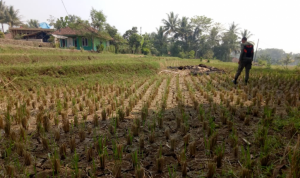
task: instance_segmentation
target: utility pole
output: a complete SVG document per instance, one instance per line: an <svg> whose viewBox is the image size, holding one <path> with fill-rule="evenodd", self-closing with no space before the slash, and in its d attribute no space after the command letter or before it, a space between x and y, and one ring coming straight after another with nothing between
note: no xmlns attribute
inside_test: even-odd
<svg viewBox="0 0 300 178"><path fill-rule="evenodd" d="M142 35L142 27L140 27L140 35Z"/></svg>

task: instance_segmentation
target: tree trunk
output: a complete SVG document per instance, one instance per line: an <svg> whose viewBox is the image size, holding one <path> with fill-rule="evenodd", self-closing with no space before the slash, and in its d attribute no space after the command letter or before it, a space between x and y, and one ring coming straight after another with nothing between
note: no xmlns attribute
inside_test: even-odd
<svg viewBox="0 0 300 178"><path fill-rule="evenodd" d="M2 27L2 30L4 34L4 28L3 23L1 23Z"/></svg>

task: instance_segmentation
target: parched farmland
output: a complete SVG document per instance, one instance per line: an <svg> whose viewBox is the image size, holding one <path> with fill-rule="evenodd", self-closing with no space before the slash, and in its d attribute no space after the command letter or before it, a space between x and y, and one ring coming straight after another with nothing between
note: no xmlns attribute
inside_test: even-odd
<svg viewBox="0 0 300 178"><path fill-rule="evenodd" d="M200 60L183 60L178 58L88 53L75 52L64 50L43 50L35 48L20 48L17 53L8 47L1 46L0 73L1 87L0 92L0 177L125 177L150 178L171 177L244 177L288 177L295 178L300 177L300 139L298 135L300 127L300 85L299 70L266 69L254 67L251 74L251 82L245 86L242 81L235 87L231 82L235 68L235 64L212 61L208 63L204 60L205 65L223 69L225 73L213 73L201 75L191 75L186 71L166 69L168 66L199 65Z"/></svg>

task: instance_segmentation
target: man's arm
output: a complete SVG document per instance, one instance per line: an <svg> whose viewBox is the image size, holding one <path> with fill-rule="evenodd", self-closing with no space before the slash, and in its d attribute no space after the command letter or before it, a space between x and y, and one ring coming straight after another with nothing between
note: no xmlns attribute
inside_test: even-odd
<svg viewBox="0 0 300 178"><path fill-rule="evenodd" d="M254 56L254 44L253 47L253 52L251 56L253 62Z"/></svg>
<svg viewBox="0 0 300 178"><path fill-rule="evenodd" d="M245 45L241 44L241 50L239 60L238 64L239 63L240 65L240 62L242 59L243 54L244 50L244 46Z"/></svg>

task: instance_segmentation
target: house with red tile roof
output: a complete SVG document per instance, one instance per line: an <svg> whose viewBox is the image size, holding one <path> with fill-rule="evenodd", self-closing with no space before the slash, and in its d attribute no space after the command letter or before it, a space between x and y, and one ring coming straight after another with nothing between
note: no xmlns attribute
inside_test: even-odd
<svg viewBox="0 0 300 178"><path fill-rule="evenodd" d="M73 29L69 27L67 27L55 31L51 34L57 39L55 40L59 42L61 48L69 48L74 47L79 50L82 48L85 50L92 50L96 51L98 45L103 45L105 49L106 48L110 45L110 41L113 40L107 33L103 32L99 32L95 29L91 27L87 29L83 30L79 30ZM85 32L92 32L96 34L92 39L88 37L85 36Z"/></svg>

